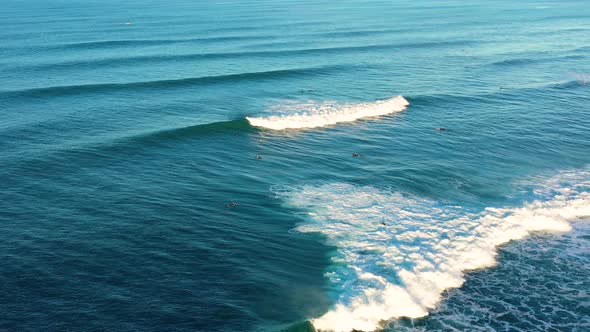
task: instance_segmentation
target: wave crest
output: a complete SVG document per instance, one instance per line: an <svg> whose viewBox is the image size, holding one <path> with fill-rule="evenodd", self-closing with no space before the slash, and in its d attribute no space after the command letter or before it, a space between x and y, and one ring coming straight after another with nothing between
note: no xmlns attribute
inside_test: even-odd
<svg viewBox="0 0 590 332"><path fill-rule="evenodd" d="M470 212L464 208L369 187L357 187L347 184L330 184L316 187L308 186L279 193L290 205L307 210L309 221L296 227L299 232L317 232L325 235L328 243L337 247L337 254L332 258L335 263L326 274L338 295L337 304L331 311L312 321L315 327L323 331L376 330L385 320L403 317L424 317L441 299L441 293L446 289L460 287L464 281L464 271L494 266L498 246L512 240L522 239L533 231L549 231L564 232L570 230L569 220L590 216L590 170L562 174L547 181L534 191L535 199L519 207L487 208L480 212Z"/></svg>
<svg viewBox="0 0 590 332"><path fill-rule="evenodd" d="M266 117L245 117L253 126L276 130L323 127L343 122L352 122L359 119L370 117L380 116L400 112L406 109L409 103L403 96L398 96L392 98L368 103L348 104L341 105L333 104L309 105L308 111L289 114L268 116Z"/></svg>

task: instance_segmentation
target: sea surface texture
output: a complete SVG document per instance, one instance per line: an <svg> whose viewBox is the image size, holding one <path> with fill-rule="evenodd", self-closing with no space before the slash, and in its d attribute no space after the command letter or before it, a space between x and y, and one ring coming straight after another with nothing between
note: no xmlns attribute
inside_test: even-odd
<svg viewBox="0 0 590 332"><path fill-rule="evenodd" d="M590 331L590 2L585 0L535 1L227 0L130 0L3 0L0 6L0 331L337 331Z"/></svg>

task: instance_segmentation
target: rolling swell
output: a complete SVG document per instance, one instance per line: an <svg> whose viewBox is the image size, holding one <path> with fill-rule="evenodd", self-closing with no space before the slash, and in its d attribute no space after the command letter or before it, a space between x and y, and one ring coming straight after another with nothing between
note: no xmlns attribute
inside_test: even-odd
<svg viewBox="0 0 590 332"><path fill-rule="evenodd" d="M552 91L571 90L572 92L578 89L588 88L588 84L578 79L557 83L552 83L535 87L513 88L514 89L505 88L494 91L470 94L453 94L447 93L420 95L411 95L406 97L412 104L419 105L460 104L467 102L483 102L520 99L526 100L531 95L536 95Z"/></svg>
<svg viewBox="0 0 590 332"><path fill-rule="evenodd" d="M81 85L63 86L59 86L0 92L0 100L3 98L46 98L66 96L81 94L95 94L116 93L141 90L155 90L214 84L227 83L254 80L268 80L291 77L303 77L311 75L324 74L336 70L344 70L350 68L350 66L335 65L325 66L255 72L235 74L189 78L167 80L147 81L124 83L108 83Z"/></svg>
<svg viewBox="0 0 590 332"><path fill-rule="evenodd" d="M188 43L203 43L224 42L250 40L265 40L274 37L270 36L221 36L219 37L207 37L199 38L177 39L160 39L116 40L109 40L85 42L48 46L47 49L64 50L76 50L80 49L84 50L93 49L105 49L142 46L158 46Z"/></svg>
<svg viewBox="0 0 590 332"><path fill-rule="evenodd" d="M41 161L50 159L49 156L63 156L73 154L88 154L104 156L113 151L126 152L132 151L139 148L161 144L176 140L183 140L202 136L218 134L225 134L229 135L228 132L241 133L255 132L257 129L249 125L245 119L238 119L236 120L225 121L197 124L188 126L132 133L128 133L124 136L112 137L96 137L91 140L62 142L51 145L46 145L44 150L41 154L15 155L7 155L1 157L7 157L13 167L23 167L28 164L35 164Z"/></svg>
<svg viewBox="0 0 590 332"><path fill-rule="evenodd" d="M178 39L149 39L107 40L83 42L57 45L43 46L41 48L59 50L79 50L96 49L143 46L155 46L170 45L188 43L210 43L221 42L265 40L274 39L280 37L276 35L246 35L242 36L220 36ZM410 29L383 29L379 30L364 30L340 31L316 33L300 34L290 34L289 37L341 37L370 36L402 32L413 31Z"/></svg>
<svg viewBox="0 0 590 332"><path fill-rule="evenodd" d="M355 52L378 51L439 47L470 44L471 41L456 41L452 42L427 42L392 44L383 44L352 46L320 48L284 50L273 50L238 52L204 53L199 54L165 55L156 55L128 57L100 59L92 60L78 60L55 63L48 63L31 66L23 66L19 68L38 70L73 69L88 68L94 69L102 67L110 68L133 65L145 65L165 62L170 61L188 61L233 59L252 58L289 58L295 56L306 56L338 54L345 52ZM118 41L108 41L106 45L122 43Z"/></svg>
<svg viewBox="0 0 590 332"><path fill-rule="evenodd" d="M540 58L536 59L532 58L525 58L509 59L495 62L490 64L492 66L497 66L501 67L506 66L515 66L531 64L550 62L556 61L573 60L578 60L586 58L582 55L571 55L569 56L558 57L546 58Z"/></svg>

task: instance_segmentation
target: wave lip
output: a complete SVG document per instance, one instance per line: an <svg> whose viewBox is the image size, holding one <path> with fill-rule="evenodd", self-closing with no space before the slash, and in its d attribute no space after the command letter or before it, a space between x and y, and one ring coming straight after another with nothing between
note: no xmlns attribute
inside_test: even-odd
<svg viewBox="0 0 590 332"><path fill-rule="evenodd" d="M569 220L590 216L590 170L564 172L536 186L533 200L518 207L487 208L480 212L468 211L464 208L371 187L361 187L340 183L286 190L278 193L290 205L307 211L308 220L297 226L297 231L322 233L330 244L339 248L326 275L340 295L335 307L324 315L311 321L320 331L349 331L353 330L374 331L386 320L404 317L417 318L425 316L439 303L443 290L462 286L464 279L464 271L489 267L496 264L497 246L513 240L521 239L536 231L568 232L571 228Z"/></svg>
<svg viewBox="0 0 590 332"><path fill-rule="evenodd" d="M380 116L400 112L406 109L409 103L403 96L397 96L392 98L368 103L346 104L342 105L334 104L327 104L311 105L307 111L290 114L268 116L266 117L245 117L252 126L261 127L273 130L278 130L323 127L343 122L352 122L364 118Z"/></svg>

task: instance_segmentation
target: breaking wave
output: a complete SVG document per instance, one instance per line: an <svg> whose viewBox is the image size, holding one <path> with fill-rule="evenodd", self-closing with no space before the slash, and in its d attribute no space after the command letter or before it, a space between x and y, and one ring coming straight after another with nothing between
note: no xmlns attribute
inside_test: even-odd
<svg viewBox="0 0 590 332"><path fill-rule="evenodd" d="M400 112L406 109L409 103L402 95L389 99L366 103L346 104L318 104L300 105L299 108L304 108L304 110L285 114L262 117L246 117L250 124L253 126L276 130L323 127L343 122L352 122L359 119L370 117L380 116Z"/></svg>
<svg viewBox="0 0 590 332"><path fill-rule="evenodd" d="M563 172L556 176L542 181L535 179L535 184L530 192L532 199L518 207L491 207L478 211L372 187L359 187L342 183L303 187L276 191L291 206L305 210L308 221L295 228L301 232L316 232L325 235L327 242L339 248L332 259L333 263L326 275L338 296L336 304L329 312L311 322L321 331L347 331L356 330L373 331L392 319L403 317L417 318L424 316L441 301L441 293L446 289L460 287L464 281L464 271L490 267L496 263L497 247L512 240L522 239L532 232L541 231L566 232L571 229L569 221L590 215L590 169ZM530 183L520 184L530 189Z"/></svg>

